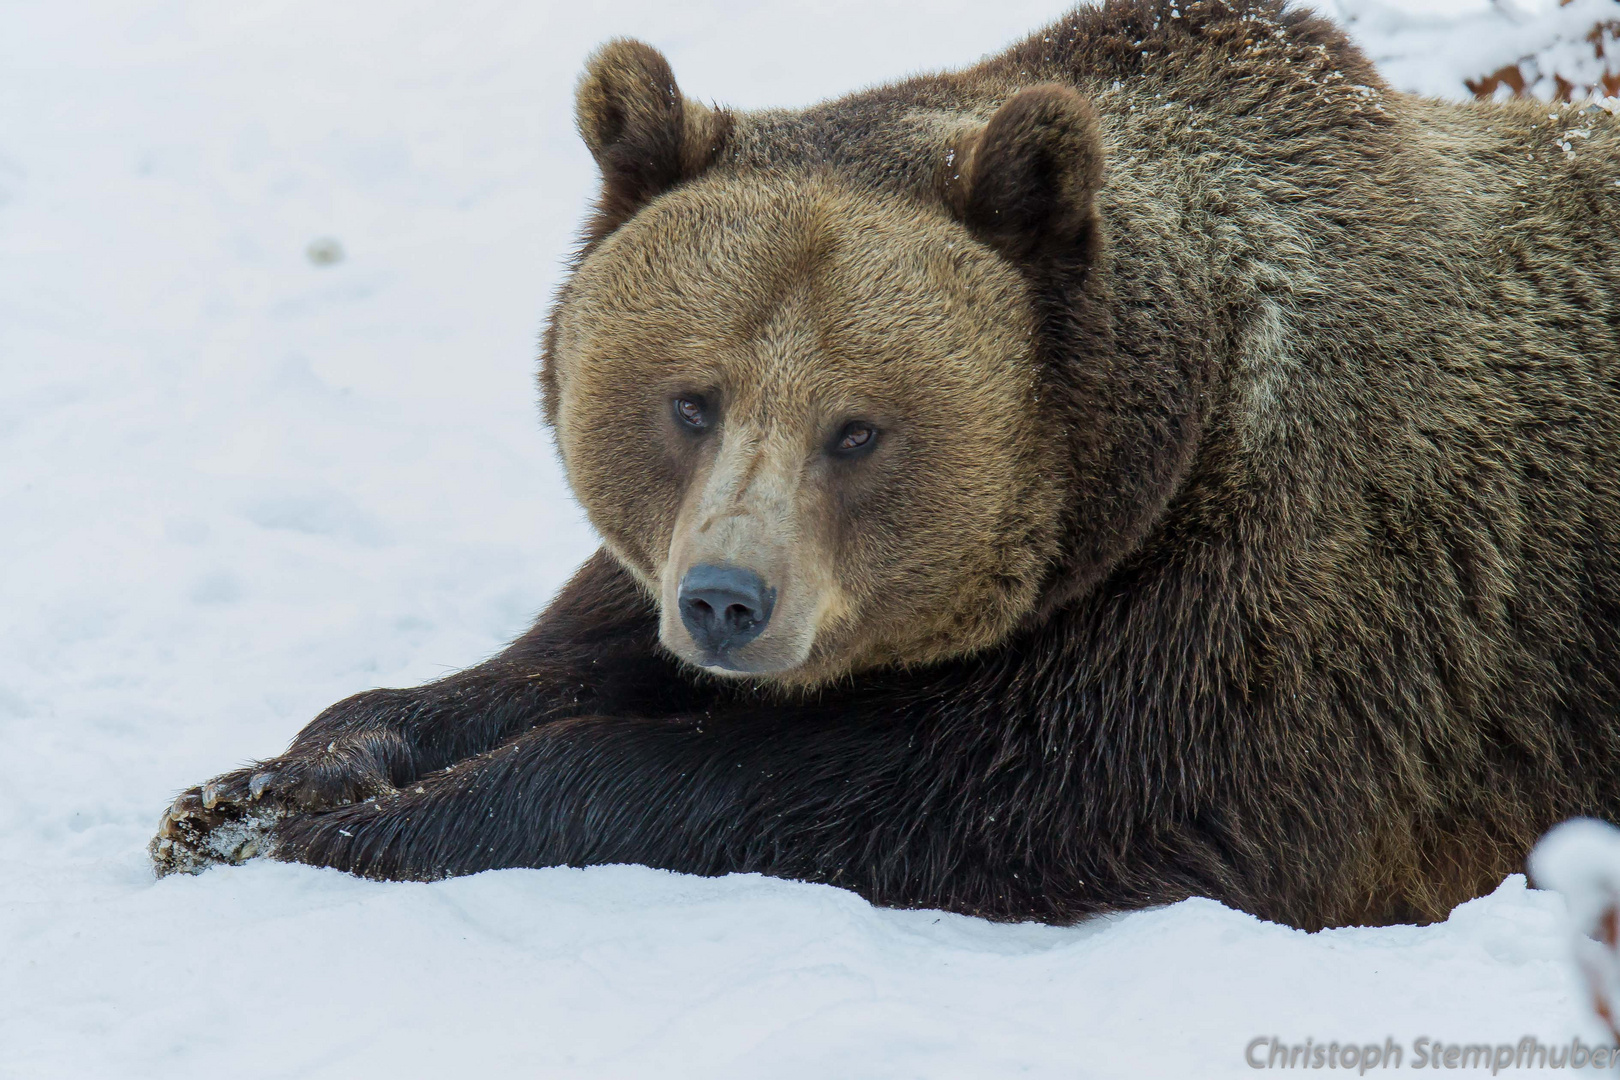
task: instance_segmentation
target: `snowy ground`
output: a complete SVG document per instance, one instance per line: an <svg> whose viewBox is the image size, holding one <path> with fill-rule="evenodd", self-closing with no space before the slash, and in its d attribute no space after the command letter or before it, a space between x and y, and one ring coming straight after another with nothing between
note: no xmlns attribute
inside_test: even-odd
<svg viewBox="0 0 1620 1080"><path fill-rule="evenodd" d="M532 375L537 328L594 175L570 128L572 82L587 50L613 34L636 34L666 50L687 93L747 107L799 104L913 70L966 63L1061 12L1056 0L942 0L923 9L894 0L581 4L554 0L150 2L11 0L0 19L0 796L0 1077L284 1076L1205 1077L1245 1074L1244 1047L1254 1036L1384 1043L1597 1039L1567 960L1562 901L1513 879L1436 927L1297 933L1200 901L1073 928L996 926L934 913L880 911L839 890L750 877L703 881L633 867L501 872L428 886L367 883L328 871L267 863L154 882L142 848L172 791L282 746L321 706L366 686L412 684L475 661L521 630L593 543L537 423ZM1460 91L1448 58L1424 64L1436 17L1344 0L1394 74L1434 92ZM328 235L348 257L317 268L304 249ZM1471 0L1445 0L1446 14L1481 20Z"/></svg>

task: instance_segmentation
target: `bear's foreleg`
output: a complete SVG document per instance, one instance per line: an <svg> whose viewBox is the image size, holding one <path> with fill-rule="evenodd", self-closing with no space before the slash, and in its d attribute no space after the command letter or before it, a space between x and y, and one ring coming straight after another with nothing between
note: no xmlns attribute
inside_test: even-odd
<svg viewBox="0 0 1620 1080"><path fill-rule="evenodd" d="M981 793L954 784L906 722L773 711L752 717L637 721L599 717L575 718L530 731L510 743L396 792L324 814L289 817L276 828L271 853L275 858L328 866L374 878L428 880L504 867L633 863L703 875L748 871L841 885L885 905L938 907L1002 918L1070 919L1081 913L1064 890L1051 890L1020 852L997 851L980 830L999 828Z"/></svg>

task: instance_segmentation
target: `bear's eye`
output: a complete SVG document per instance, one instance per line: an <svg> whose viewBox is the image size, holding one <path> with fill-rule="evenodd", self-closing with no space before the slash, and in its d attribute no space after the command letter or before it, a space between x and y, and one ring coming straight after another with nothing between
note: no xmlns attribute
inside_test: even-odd
<svg viewBox="0 0 1620 1080"><path fill-rule="evenodd" d="M677 397L672 402L673 411L678 422L694 431L704 430L710 425L705 404L701 398L691 397Z"/></svg>
<svg viewBox="0 0 1620 1080"><path fill-rule="evenodd" d="M878 430L869 423L857 421L848 424L840 431L833 445L834 452L843 455L852 455L870 448L875 442Z"/></svg>

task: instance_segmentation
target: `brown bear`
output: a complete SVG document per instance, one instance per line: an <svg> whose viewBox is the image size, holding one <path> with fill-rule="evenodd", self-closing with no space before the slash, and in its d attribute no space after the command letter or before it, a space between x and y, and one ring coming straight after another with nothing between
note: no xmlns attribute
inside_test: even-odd
<svg viewBox="0 0 1620 1080"><path fill-rule="evenodd" d="M1537 103L1451 104L1393 93L1334 25L1271 0L1109 0L965 71L919 77L799 111L732 112L686 100L653 48L617 40L596 53L578 89L578 125L603 174L602 196L548 323L541 376L546 420L603 544L525 636L492 660L423 688L362 692L319 715L284 754L186 791L166 813L152 851L161 872L263 854L388 879L432 879L498 867L635 863L706 875L751 871L849 887L874 902L1052 922L1201 895L1298 927L1434 919L1517 870L1536 835L1572 814L1620 818L1620 122L1597 110Z"/></svg>

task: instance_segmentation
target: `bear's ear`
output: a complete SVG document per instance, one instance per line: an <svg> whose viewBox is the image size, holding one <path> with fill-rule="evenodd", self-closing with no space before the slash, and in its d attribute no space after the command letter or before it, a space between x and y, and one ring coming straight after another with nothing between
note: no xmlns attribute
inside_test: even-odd
<svg viewBox="0 0 1620 1080"><path fill-rule="evenodd" d="M987 123L959 134L946 156L943 181L946 203L969 229L1013 259L1048 256L1090 257L1097 235L1094 196L1103 181L1103 151L1097 119L1088 101L1072 87L1049 83L1020 91L1004 102Z"/></svg>
<svg viewBox="0 0 1620 1080"><path fill-rule="evenodd" d="M654 48L635 40L619 39L607 43L591 56L576 92L576 120L579 132L601 170L603 189L593 230L598 236L612 230L657 196L703 171L711 163L730 130L730 115L722 110L712 110L682 97L666 59Z"/></svg>

